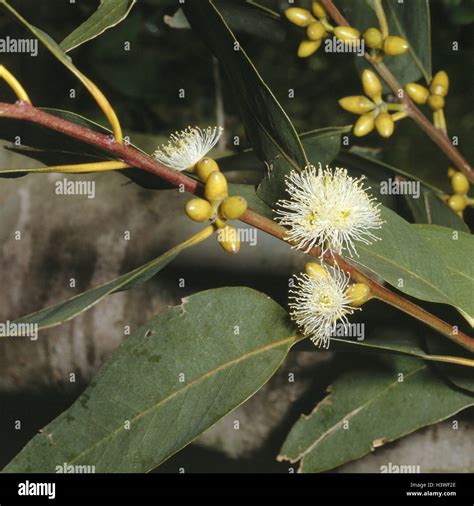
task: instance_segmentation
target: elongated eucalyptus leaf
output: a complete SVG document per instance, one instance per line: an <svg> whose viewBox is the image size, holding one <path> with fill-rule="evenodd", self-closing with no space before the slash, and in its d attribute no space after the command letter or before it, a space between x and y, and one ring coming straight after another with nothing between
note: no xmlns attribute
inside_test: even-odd
<svg viewBox="0 0 474 506"><path fill-rule="evenodd" d="M4 470L8 472L55 472L56 465L95 465L96 472L146 472L156 467L250 397L268 381L284 359L295 340L285 310L265 295L247 288L224 288L199 293L184 300L182 305L164 311L129 337L111 357L82 396L65 412L43 429Z"/></svg>
<svg viewBox="0 0 474 506"><path fill-rule="evenodd" d="M391 210L382 207L381 217L385 222L377 234L381 240L368 245L358 243L357 250L360 256L352 258L354 262L362 265L404 293L426 301L448 304L462 311L471 318L473 314L472 297L473 284L471 278L464 276L457 276L454 280L447 266L450 262L451 251L446 247L440 246L428 240L428 236L436 232L438 227L425 225L422 231L419 226L410 224ZM472 244L473 237L458 231L452 231L461 236L463 244Z"/></svg>
<svg viewBox="0 0 474 506"><path fill-rule="evenodd" d="M307 416L303 415L292 428L280 452L279 459L300 462L299 470L303 472L320 472L332 469L374 451L379 447L406 435L422 427L439 422L474 404L474 396L452 388L423 361L407 357L385 356L378 360L372 359L366 363L360 363L360 368L348 371L335 381L330 390L330 394Z"/></svg>
<svg viewBox="0 0 474 506"><path fill-rule="evenodd" d="M262 182L258 191L259 195L267 204L272 205L283 192L285 175L293 168L300 171L308 162L300 140L290 120L277 100L262 78L226 22L216 3L211 0L204 0L200 2L188 2L183 5L183 9L192 27L206 43L225 69L242 117L249 140L259 159L266 162L269 170L268 175Z"/></svg>
<svg viewBox="0 0 474 506"><path fill-rule="evenodd" d="M68 52L73 49L95 38L124 20L128 15L137 0L101 0L100 4L95 12L83 23L71 33L60 43L60 47L64 52Z"/></svg>
<svg viewBox="0 0 474 506"><path fill-rule="evenodd" d="M39 330L59 325L75 317L94 306L107 296L114 293L138 287L149 280L160 271L178 255L182 251L188 247L191 239L178 245L159 257L136 269L100 286L85 292L72 298L16 320L16 323L22 323L37 324Z"/></svg>

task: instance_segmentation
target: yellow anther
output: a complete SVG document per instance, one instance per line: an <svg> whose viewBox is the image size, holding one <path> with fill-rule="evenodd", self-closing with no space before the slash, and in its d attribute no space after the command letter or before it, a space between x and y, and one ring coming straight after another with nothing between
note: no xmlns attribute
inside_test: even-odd
<svg viewBox="0 0 474 506"><path fill-rule="evenodd" d="M435 75L430 85L430 91L433 95L437 95L443 97L447 96L449 89L449 79L447 73L444 71L438 71Z"/></svg>
<svg viewBox="0 0 474 506"><path fill-rule="evenodd" d="M206 221L210 219L212 215L212 206L207 200L196 198L191 200L186 203L185 211L188 217L197 222L202 222Z"/></svg>
<svg viewBox="0 0 474 506"><path fill-rule="evenodd" d="M371 100L364 96L349 96L341 99L339 101L340 106L347 111L356 114L363 114L371 111L375 108L375 104Z"/></svg>
<svg viewBox="0 0 474 506"><path fill-rule="evenodd" d="M409 48L408 42L404 39L400 37L396 36L388 36L384 41L383 49L386 54L392 56L396 56L401 55L407 52Z"/></svg>
<svg viewBox="0 0 474 506"><path fill-rule="evenodd" d="M386 113L380 113L375 120L375 126L379 134L384 138L389 138L393 134L394 130L394 122L390 114Z"/></svg>
<svg viewBox="0 0 474 506"><path fill-rule="evenodd" d="M316 21L312 14L308 10L301 8L296 7L285 10L285 15L290 22L300 27L307 28L312 22Z"/></svg>
<svg viewBox="0 0 474 506"><path fill-rule="evenodd" d="M372 296L370 288L366 284L362 283L355 283L348 288L347 293L347 297L349 298L351 306L355 307L359 307L366 303Z"/></svg>
<svg viewBox="0 0 474 506"><path fill-rule="evenodd" d="M216 161L211 158L207 157L199 161L196 166L196 171L199 178L203 183L206 183L210 174L214 172L219 172L219 167Z"/></svg>
<svg viewBox="0 0 474 506"><path fill-rule="evenodd" d="M319 48L321 44L322 40L320 39L315 41L307 40L303 40L300 44L298 48L298 52L297 53L300 58L306 58L310 56L316 52Z"/></svg>
<svg viewBox="0 0 474 506"><path fill-rule="evenodd" d="M416 103L421 105L426 103L430 94L428 89L423 86L416 83L408 83L406 86L406 90L410 98Z"/></svg>
<svg viewBox="0 0 474 506"><path fill-rule="evenodd" d="M247 209L247 201L243 197L237 196L234 196L224 199L219 208L220 215L226 219L234 220L240 218L244 214Z"/></svg>

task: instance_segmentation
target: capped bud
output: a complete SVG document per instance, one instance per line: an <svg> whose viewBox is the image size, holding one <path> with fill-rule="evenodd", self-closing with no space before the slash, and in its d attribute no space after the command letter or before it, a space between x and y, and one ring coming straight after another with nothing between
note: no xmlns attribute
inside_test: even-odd
<svg viewBox="0 0 474 506"><path fill-rule="evenodd" d="M362 74L362 82L365 94L369 97L377 100L381 100L382 90L382 85L376 74L372 71L368 69L365 69Z"/></svg>
<svg viewBox="0 0 474 506"><path fill-rule="evenodd" d="M203 183L206 183L208 178L210 174L214 172L219 171L219 167L215 160L207 157L199 161L197 165L196 171L199 178Z"/></svg>
<svg viewBox="0 0 474 506"><path fill-rule="evenodd" d="M300 44L298 48L298 52L297 53L300 58L306 58L310 56L316 52L319 48L321 44L322 40L320 39L315 41L307 40L303 40Z"/></svg>
<svg viewBox="0 0 474 506"><path fill-rule="evenodd" d="M362 283L355 283L348 288L347 292L347 296L350 302L350 305L354 307L359 307L368 301L371 297L371 290L366 284Z"/></svg>
<svg viewBox="0 0 474 506"><path fill-rule="evenodd" d="M371 100L364 96L349 96L341 99L339 101L340 106L347 111L356 114L363 114L371 111L375 108L375 104Z"/></svg>
<svg viewBox="0 0 474 506"><path fill-rule="evenodd" d="M247 209L247 201L243 197L239 196L233 196L225 199L221 204L219 208L219 211L222 216L227 219L234 220L240 218L244 214Z"/></svg>
<svg viewBox="0 0 474 506"><path fill-rule="evenodd" d="M228 193L228 188L227 181L224 175L220 172L214 172L209 175L206 183L205 188L204 194L206 199L212 203L221 201L227 197Z"/></svg>
<svg viewBox="0 0 474 506"><path fill-rule="evenodd" d="M316 41L323 38L326 34L326 30L323 25L320 21L317 21L310 24L307 29L307 34L308 38L312 41Z"/></svg>
<svg viewBox="0 0 474 506"><path fill-rule="evenodd" d="M451 196L448 200L448 204L451 209L456 212L460 212L464 210L465 209L467 204L466 199L464 195L460 195L456 194Z"/></svg>
<svg viewBox="0 0 474 506"><path fill-rule="evenodd" d="M344 41L349 42L355 42L360 39L360 32L356 29L352 27L346 26L339 26L334 29L334 35L338 38Z"/></svg>
<svg viewBox="0 0 474 506"><path fill-rule="evenodd" d="M430 88L430 92L434 95L438 95L444 98L448 94L449 86L449 79L447 73L444 71L438 71L435 75L431 83Z"/></svg>
<svg viewBox="0 0 474 506"><path fill-rule="evenodd" d="M210 219L212 215L212 205L206 200L198 198L190 200L186 203L185 211L188 217L197 222L202 222L206 221Z"/></svg>
<svg viewBox="0 0 474 506"><path fill-rule="evenodd" d="M383 38L381 32L376 28L370 28L364 33L363 37L367 46L372 49L376 48L378 49L382 48Z"/></svg>
<svg viewBox="0 0 474 506"><path fill-rule="evenodd" d="M306 270L306 274L314 279L319 279L317 278L325 277L329 275L327 271L319 264L315 262L307 262L305 270Z"/></svg>
<svg viewBox="0 0 474 506"><path fill-rule="evenodd" d="M467 178L464 174L460 172L456 172L451 179L451 183L453 190L456 194L464 195L468 193L470 186L470 184Z"/></svg>
<svg viewBox="0 0 474 506"><path fill-rule="evenodd" d="M403 54L407 52L409 48L409 44L406 40L400 37L396 36L388 36L384 41L384 45L383 49L386 54L392 56L397 56Z"/></svg>
<svg viewBox="0 0 474 506"><path fill-rule="evenodd" d="M450 167L448 169L448 177L451 178L458 172L454 169L455 168Z"/></svg>
<svg viewBox="0 0 474 506"><path fill-rule="evenodd" d="M428 98L427 103L430 108L434 111L435 111L439 110L443 108L445 104L445 101L443 97L439 95L430 95Z"/></svg>
<svg viewBox="0 0 474 506"><path fill-rule="evenodd" d="M318 18L326 17L326 12L324 7L321 3L321 2L317 0L313 0L312 5L312 10L315 16L320 17Z"/></svg>
<svg viewBox="0 0 474 506"><path fill-rule="evenodd" d="M385 138L389 138L393 134L394 128L394 122L390 114L386 113L380 113L375 120L375 126L378 132L381 136Z"/></svg>
<svg viewBox="0 0 474 506"><path fill-rule="evenodd" d="M218 241L221 246L227 253L234 254L238 253L240 249L240 242L237 229L234 227L227 225L227 226L218 231Z"/></svg>
<svg viewBox="0 0 474 506"><path fill-rule="evenodd" d="M406 90L410 98L416 103L421 105L426 103L430 93L428 89L423 86L416 83L408 83L406 86Z"/></svg>
<svg viewBox="0 0 474 506"><path fill-rule="evenodd" d="M301 8L295 7L285 10L285 14L288 20L292 23L300 27L306 28L313 22L316 20L308 10Z"/></svg>
<svg viewBox="0 0 474 506"><path fill-rule="evenodd" d="M362 115L361 115L357 122L355 123L353 132L355 136L360 137L365 136L373 130L375 122L374 121L374 115L371 113L367 113Z"/></svg>

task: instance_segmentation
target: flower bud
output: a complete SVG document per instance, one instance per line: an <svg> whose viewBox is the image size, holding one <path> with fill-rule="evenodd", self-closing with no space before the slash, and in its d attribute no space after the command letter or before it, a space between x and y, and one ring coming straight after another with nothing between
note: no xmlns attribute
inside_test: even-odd
<svg viewBox="0 0 474 506"><path fill-rule="evenodd" d="M297 26L305 28L309 26L315 19L309 11L305 9L295 7L285 10L285 15L289 21Z"/></svg>
<svg viewBox="0 0 474 506"><path fill-rule="evenodd" d="M382 93L382 85L380 81L374 72L368 69L365 69L362 74L362 82L365 94L369 97L380 102Z"/></svg>
<svg viewBox="0 0 474 506"><path fill-rule="evenodd" d="M448 177L451 178L458 172L454 169L455 168L450 167L448 169Z"/></svg>
<svg viewBox="0 0 474 506"><path fill-rule="evenodd" d="M312 5L312 10L315 16L319 17L320 18L326 17L326 12L324 7L319 0L313 0Z"/></svg>
<svg viewBox="0 0 474 506"><path fill-rule="evenodd" d="M347 111L356 114L363 114L371 111L375 108L375 104L371 100L364 96L349 96L341 99L339 101L340 106Z"/></svg>
<svg viewBox="0 0 474 506"><path fill-rule="evenodd" d="M310 24L307 29L307 35L308 39L312 41L316 41L323 38L326 34L326 30L323 25L320 21L317 21Z"/></svg>
<svg viewBox="0 0 474 506"><path fill-rule="evenodd" d="M225 199L221 204L219 208L220 215L226 219L234 220L240 218L244 214L247 209L247 201L243 197L237 196L233 196Z"/></svg>
<svg viewBox="0 0 474 506"><path fill-rule="evenodd" d="M321 44L322 40L320 39L316 41L307 40L303 40L300 44L297 53L300 58L306 58L310 56L318 50Z"/></svg>
<svg viewBox="0 0 474 506"><path fill-rule="evenodd" d="M197 222L202 222L206 221L210 219L212 215L212 206L207 200L196 198L197 199L192 199L186 203L185 211L188 217Z"/></svg>
<svg viewBox="0 0 474 506"><path fill-rule="evenodd" d="M423 86L416 83L408 83L406 86L406 90L409 96L415 103L420 104L425 104L430 94L428 89Z"/></svg>
<svg viewBox="0 0 474 506"><path fill-rule="evenodd" d="M224 175L220 172L214 172L209 175L206 183L204 193L206 199L212 203L221 201L227 197L228 193L228 188L227 181Z"/></svg>
<svg viewBox="0 0 474 506"><path fill-rule="evenodd" d="M365 136L373 130L374 126L374 115L371 113L368 113L361 115L357 122L355 123L353 132L355 136L360 137Z"/></svg>
<svg viewBox="0 0 474 506"><path fill-rule="evenodd" d="M364 33L363 37L367 46L372 49L377 48L382 48L383 38L381 32L376 28L370 28Z"/></svg>
<svg viewBox="0 0 474 506"><path fill-rule="evenodd" d="M196 171L199 178L203 183L206 183L209 175L213 172L219 171L219 167L217 163L213 159L206 157L201 160L197 163L197 167Z"/></svg>
<svg viewBox="0 0 474 506"><path fill-rule="evenodd" d="M368 301L371 297L371 290L366 284L362 283L355 283L348 288L347 292L347 296L350 302L350 305L354 307L359 307Z"/></svg>
<svg viewBox="0 0 474 506"><path fill-rule="evenodd" d="M452 210L456 212L460 212L463 211L466 207L467 203L464 195L460 195L456 194L450 197L447 202L449 206Z"/></svg>
<svg viewBox="0 0 474 506"><path fill-rule="evenodd" d="M384 138L389 138L393 134L394 128L394 122L390 114L386 113L380 113L375 120L375 126L379 134Z"/></svg>
<svg viewBox="0 0 474 506"><path fill-rule="evenodd" d="M238 253L240 250L240 241L238 237L238 233L236 228L228 225L222 229L218 231L218 241L221 246L227 253L234 254Z"/></svg>
<svg viewBox="0 0 474 506"><path fill-rule="evenodd" d="M339 26L334 29L334 35L338 38L344 41L349 42L355 42L360 39L360 32L356 29L352 27L346 26Z"/></svg>
<svg viewBox="0 0 474 506"><path fill-rule="evenodd" d="M439 95L430 95L428 98L427 103L430 108L434 111L435 111L439 110L443 108L445 104L445 101L443 97Z"/></svg>
<svg viewBox="0 0 474 506"><path fill-rule="evenodd" d="M464 174L460 172L456 172L451 179L451 183L454 193L462 195L467 194L469 190L470 186L469 182L467 178Z"/></svg>
<svg viewBox="0 0 474 506"><path fill-rule="evenodd" d="M409 48L408 42L404 39L400 37L396 36L388 36L384 41L384 45L383 49L386 54L392 56L396 56L401 55L407 52Z"/></svg>
<svg viewBox="0 0 474 506"><path fill-rule="evenodd" d="M305 269L307 275L314 279L317 279L323 277L327 277L328 273L321 265L315 262L308 262Z"/></svg>
<svg viewBox="0 0 474 506"><path fill-rule="evenodd" d="M449 79L447 73L444 71L437 72L432 81L430 87L430 91L433 95L437 95L443 97L444 97L448 94L449 86Z"/></svg>

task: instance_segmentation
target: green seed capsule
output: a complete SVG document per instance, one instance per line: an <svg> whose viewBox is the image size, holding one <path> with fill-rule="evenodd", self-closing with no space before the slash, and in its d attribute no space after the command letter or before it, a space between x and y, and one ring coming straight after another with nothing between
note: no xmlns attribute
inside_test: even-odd
<svg viewBox="0 0 474 506"><path fill-rule="evenodd" d="M196 167L197 174L200 180L204 183L206 183L208 178L211 173L219 171L219 167L217 163L212 159L207 157L200 160L197 164L197 169Z"/></svg>
<svg viewBox="0 0 474 506"><path fill-rule="evenodd" d="M359 307L368 301L371 297L371 290L366 284L362 283L355 283L348 288L347 292L347 296L349 299L351 306L355 307Z"/></svg>
<svg viewBox="0 0 474 506"><path fill-rule="evenodd" d="M466 176L462 172L458 172L453 175L451 179L451 183L454 193L464 195L468 193L470 186L470 184Z"/></svg>
<svg viewBox="0 0 474 506"><path fill-rule="evenodd" d="M285 10L285 15L289 21L297 26L305 28L309 26L315 19L309 11L305 9L295 7Z"/></svg>
<svg viewBox="0 0 474 506"><path fill-rule="evenodd" d="M315 41L307 40L303 40L300 44L298 48L298 52L297 53L300 58L306 58L310 56L316 52L319 48L321 45L322 40L320 39Z"/></svg>
<svg viewBox="0 0 474 506"><path fill-rule="evenodd" d="M228 196L228 188L227 181L224 175L220 172L212 172L209 176L206 183L204 193L207 200L212 203L216 202L220 202Z"/></svg>
<svg viewBox="0 0 474 506"><path fill-rule="evenodd" d="M226 219L234 220L240 218L244 214L247 209L247 201L243 197L237 196L233 196L225 199L221 204L219 208L220 215Z"/></svg>
<svg viewBox="0 0 474 506"><path fill-rule="evenodd" d="M426 103L428 98L430 94L428 89L423 86L416 83L408 83L406 86L406 90L410 98L416 103L421 105Z"/></svg>
<svg viewBox="0 0 474 506"><path fill-rule="evenodd" d="M341 99L339 101L340 106L347 111L356 114L363 114L371 111L375 108L375 104L371 100L364 96L349 96Z"/></svg>
<svg viewBox="0 0 474 506"><path fill-rule="evenodd" d="M323 38L326 34L326 30L323 25L320 21L316 21L309 25L307 29L307 33L308 39L312 41L316 41Z"/></svg>
<svg viewBox="0 0 474 506"><path fill-rule="evenodd" d="M363 37L368 47L372 49L382 49L383 39L381 32L376 28L370 28L364 33Z"/></svg>
<svg viewBox="0 0 474 506"><path fill-rule="evenodd" d="M394 130L394 122L390 114L386 113L379 114L375 120L375 126L379 134L384 138L389 138L393 134Z"/></svg>
<svg viewBox="0 0 474 506"><path fill-rule="evenodd" d="M388 36L384 42L384 52L388 55L392 56L396 56L401 55L407 52L409 48L408 42L404 39L400 37L396 36Z"/></svg>
<svg viewBox="0 0 474 506"><path fill-rule="evenodd" d="M212 215L212 205L206 200L197 198L191 200L186 203L185 211L188 217L197 222L202 222L206 221L210 219Z"/></svg>

